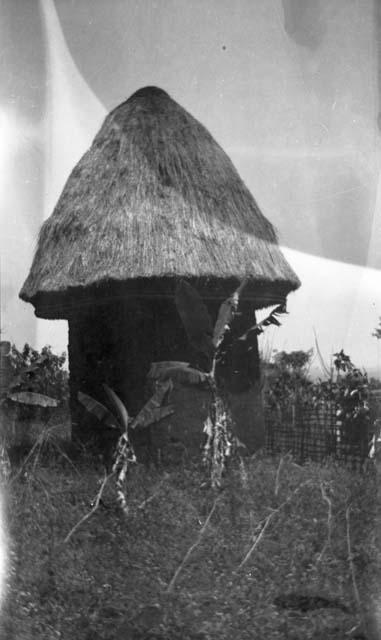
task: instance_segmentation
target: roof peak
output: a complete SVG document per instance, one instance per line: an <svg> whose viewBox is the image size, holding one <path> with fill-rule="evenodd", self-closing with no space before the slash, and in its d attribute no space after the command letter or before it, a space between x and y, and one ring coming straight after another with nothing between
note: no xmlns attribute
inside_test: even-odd
<svg viewBox="0 0 381 640"><path fill-rule="evenodd" d="M159 97L161 98L164 97L169 97L168 93L162 89L158 87L154 86L147 86L137 90L137 91L132 94L128 100L131 100L137 98L145 98L143 99Z"/></svg>

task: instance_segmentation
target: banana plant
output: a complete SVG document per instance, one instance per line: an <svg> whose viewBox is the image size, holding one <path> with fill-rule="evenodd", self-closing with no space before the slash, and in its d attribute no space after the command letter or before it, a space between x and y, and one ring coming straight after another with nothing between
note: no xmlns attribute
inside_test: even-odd
<svg viewBox="0 0 381 640"><path fill-rule="evenodd" d="M232 420L223 387L216 373L218 364L223 363L230 350L234 348L235 342L232 338L232 327L239 310L239 305L242 293L247 283L246 277L233 294L226 299L220 306L216 322L214 326L206 306L199 294L190 284L183 280L178 283L175 294L175 304L190 343L194 350L204 356L210 365L209 370L205 371L192 367L189 363L173 361L152 363L149 377L163 382L169 380L183 384L203 386L210 389L212 398L208 416L204 424L204 432L206 436L206 443L204 449L204 461L211 465L212 485L218 487L220 485L226 461L230 454L232 446L231 438ZM246 331L237 338L244 350L250 351L256 343L256 337L269 325L280 325L278 316L286 312L284 305L279 305L262 321L247 327Z"/></svg>
<svg viewBox="0 0 381 640"><path fill-rule="evenodd" d="M235 318L239 312L239 304L242 292L247 283L247 279L244 279L235 292L221 304L214 327L206 306L199 294L190 284L183 280L179 282L175 294L175 304L185 329L189 342L195 351L209 357L210 367L207 372L191 366L188 362L169 361L152 363L149 377L161 380L171 379L184 384L206 386L216 382L216 365L223 360L226 352L233 348L234 342L230 339L232 326ZM261 334L266 326L273 325L280 326L279 315L286 313L285 305L278 305L269 315L260 322L250 326L237 339L249 352L252 348L257 335Z"/></svg>
<svg viewBox="0 0 381 640"><path fill-rule="evenodd" d="M117 394L107 385L103 385L113 410L113 411L97 400L82 392L78 392L78 401L106 427L117 430L119 434L114 453L111 475L116 477L116 485L117 501L124 512L128 514L128 506L125 491L125 481L130 464L136 462L136 456L129 435L130 430L145 428L160 421L165 417L174 413L174 407L169 404L163 404L168 398L173 387L172 380L167 380L157 386L154 394L141 410L135 418L130 417L124 404Z"/></svg>

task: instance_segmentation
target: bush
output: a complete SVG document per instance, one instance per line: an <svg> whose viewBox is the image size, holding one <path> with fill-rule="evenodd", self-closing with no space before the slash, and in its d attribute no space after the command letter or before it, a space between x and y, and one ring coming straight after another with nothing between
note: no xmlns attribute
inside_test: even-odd
<svg viewBox="0 0 381 640"><path fill-rule="evenodd" d="M58 355L54 354L50 346L44 346L40 352L34 349L27 342L20 352L15 345L12 345L11 354L11 362L15 376L15 380L12 386L13 390L24 391L29 391L49 396L55 399L61 404L67 404L69 397L68 372L63 368L67 358L65 353Z"/></svg>

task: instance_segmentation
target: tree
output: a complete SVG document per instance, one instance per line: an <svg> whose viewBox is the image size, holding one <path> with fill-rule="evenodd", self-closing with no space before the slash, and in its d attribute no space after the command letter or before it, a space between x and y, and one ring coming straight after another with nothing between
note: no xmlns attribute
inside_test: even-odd
<svg viewBox="0 0 381 640"><path fill-rule="evenodd" d="M301 373L310 363L313 354L313 350L311 349L308 351L299 350L297 351L293 351L288 353L284 351L278 352L274 357L274 363L278 368L282 370L286 370L293 373L297 372Z"/></svg>
<svg viewBox="0 0 381 640"><path fill-rule="evenodd" d="M282 351L275 354L273 361L267 365L266 380L266 400L270 406L285 403L294 402L297 400L304 400L311 393L312 383L308 377L308 367L311 361L313 353L312 349L306 351L300 350L289 352Z"/></svg>

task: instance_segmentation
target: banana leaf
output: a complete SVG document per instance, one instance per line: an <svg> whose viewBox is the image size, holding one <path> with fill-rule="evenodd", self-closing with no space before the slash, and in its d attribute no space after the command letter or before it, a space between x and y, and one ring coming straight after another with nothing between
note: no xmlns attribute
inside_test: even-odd
<svg viewBox="0 0 381 640"><path fill-rule="evenodd" d="M58 403L56 399L50 397L45 395L33 392L27 391L20 391L8 395L8 399L18 403L29 405L44 407L57 407Z"/></svg>
<svg viewBox="0 0 381 640"><path fill-rule="evenodd" d="M161 361L152 363L147 377L154 379L159 379L161 372L166 370L174 366L180 366L185 368L190 367L190 363L179 361Z"/></svg>
<svg viewBox="0 0 381 640"><path fill-rule="evenodd" d="M129 423L129 418L127 410L124 404L113 390L105 384L103 386L107 394L114 406L118 414L119 418L120 424L124 431L126 431Z"/></svg>
<svg viewBox="0 0 381 640"><path fill-rule="evenodd" d="M191 367L185 363L173 361L174 362L162 363L152 363L149 377L162 381L171 379L174 382L186 385L204 385L209 379L209 374L207 373ZM165 363L168 366L160 366Z"/></svg>
<svg viewBox="0 0 381 640"><path fill-rule="evenodd" d="M139 413L131 423L131 428L136 428L137 426L146 427L175 412L172 405L161 406L173 388L173 384L171 379L170 379L158 385L156 390L150 399L144 406Z"/></svg>
<svg viewBox="0 0 381 640"><path fill-rule="evenodd" d="M216 349L219 347L223 340L226 331L230 329L232 322L237 311L241 293L247 282L247 278L245 278L234 293L221 304L218 315L213 334L213 344Z"/></svg>
<svg viewBox="0 0 381 640"><path fill-rule="evenodd" d="M109 410L109 409L99 402L90 396L82 392L78 392L78 399L81 404L93 415L98 418L99 421L104 422L108 426L120 430L117 419L115 417Z"/></svg>
<svg viewBox="0 0 381 640"><path fill-rule="evenodd" d="M278 305L269 315L260 322L255 325L251 327L241 336L239 338L240 341L244 341L248 343L251 343L256 335L263 333L263 328L270 325L281 326L280 322L276 316L287 313L284 305Z"/></svg>
<svg viewBox="0 0 381 640"><path fill-rule="evenodd" d="M150 400L143 408L138 415L133 421L131 425L131 429L140 428L145 428L153 424L158 422L164 418L170 415L174 414L174 405L167 405L160 407L154 406L150 406Z"/></svg>

